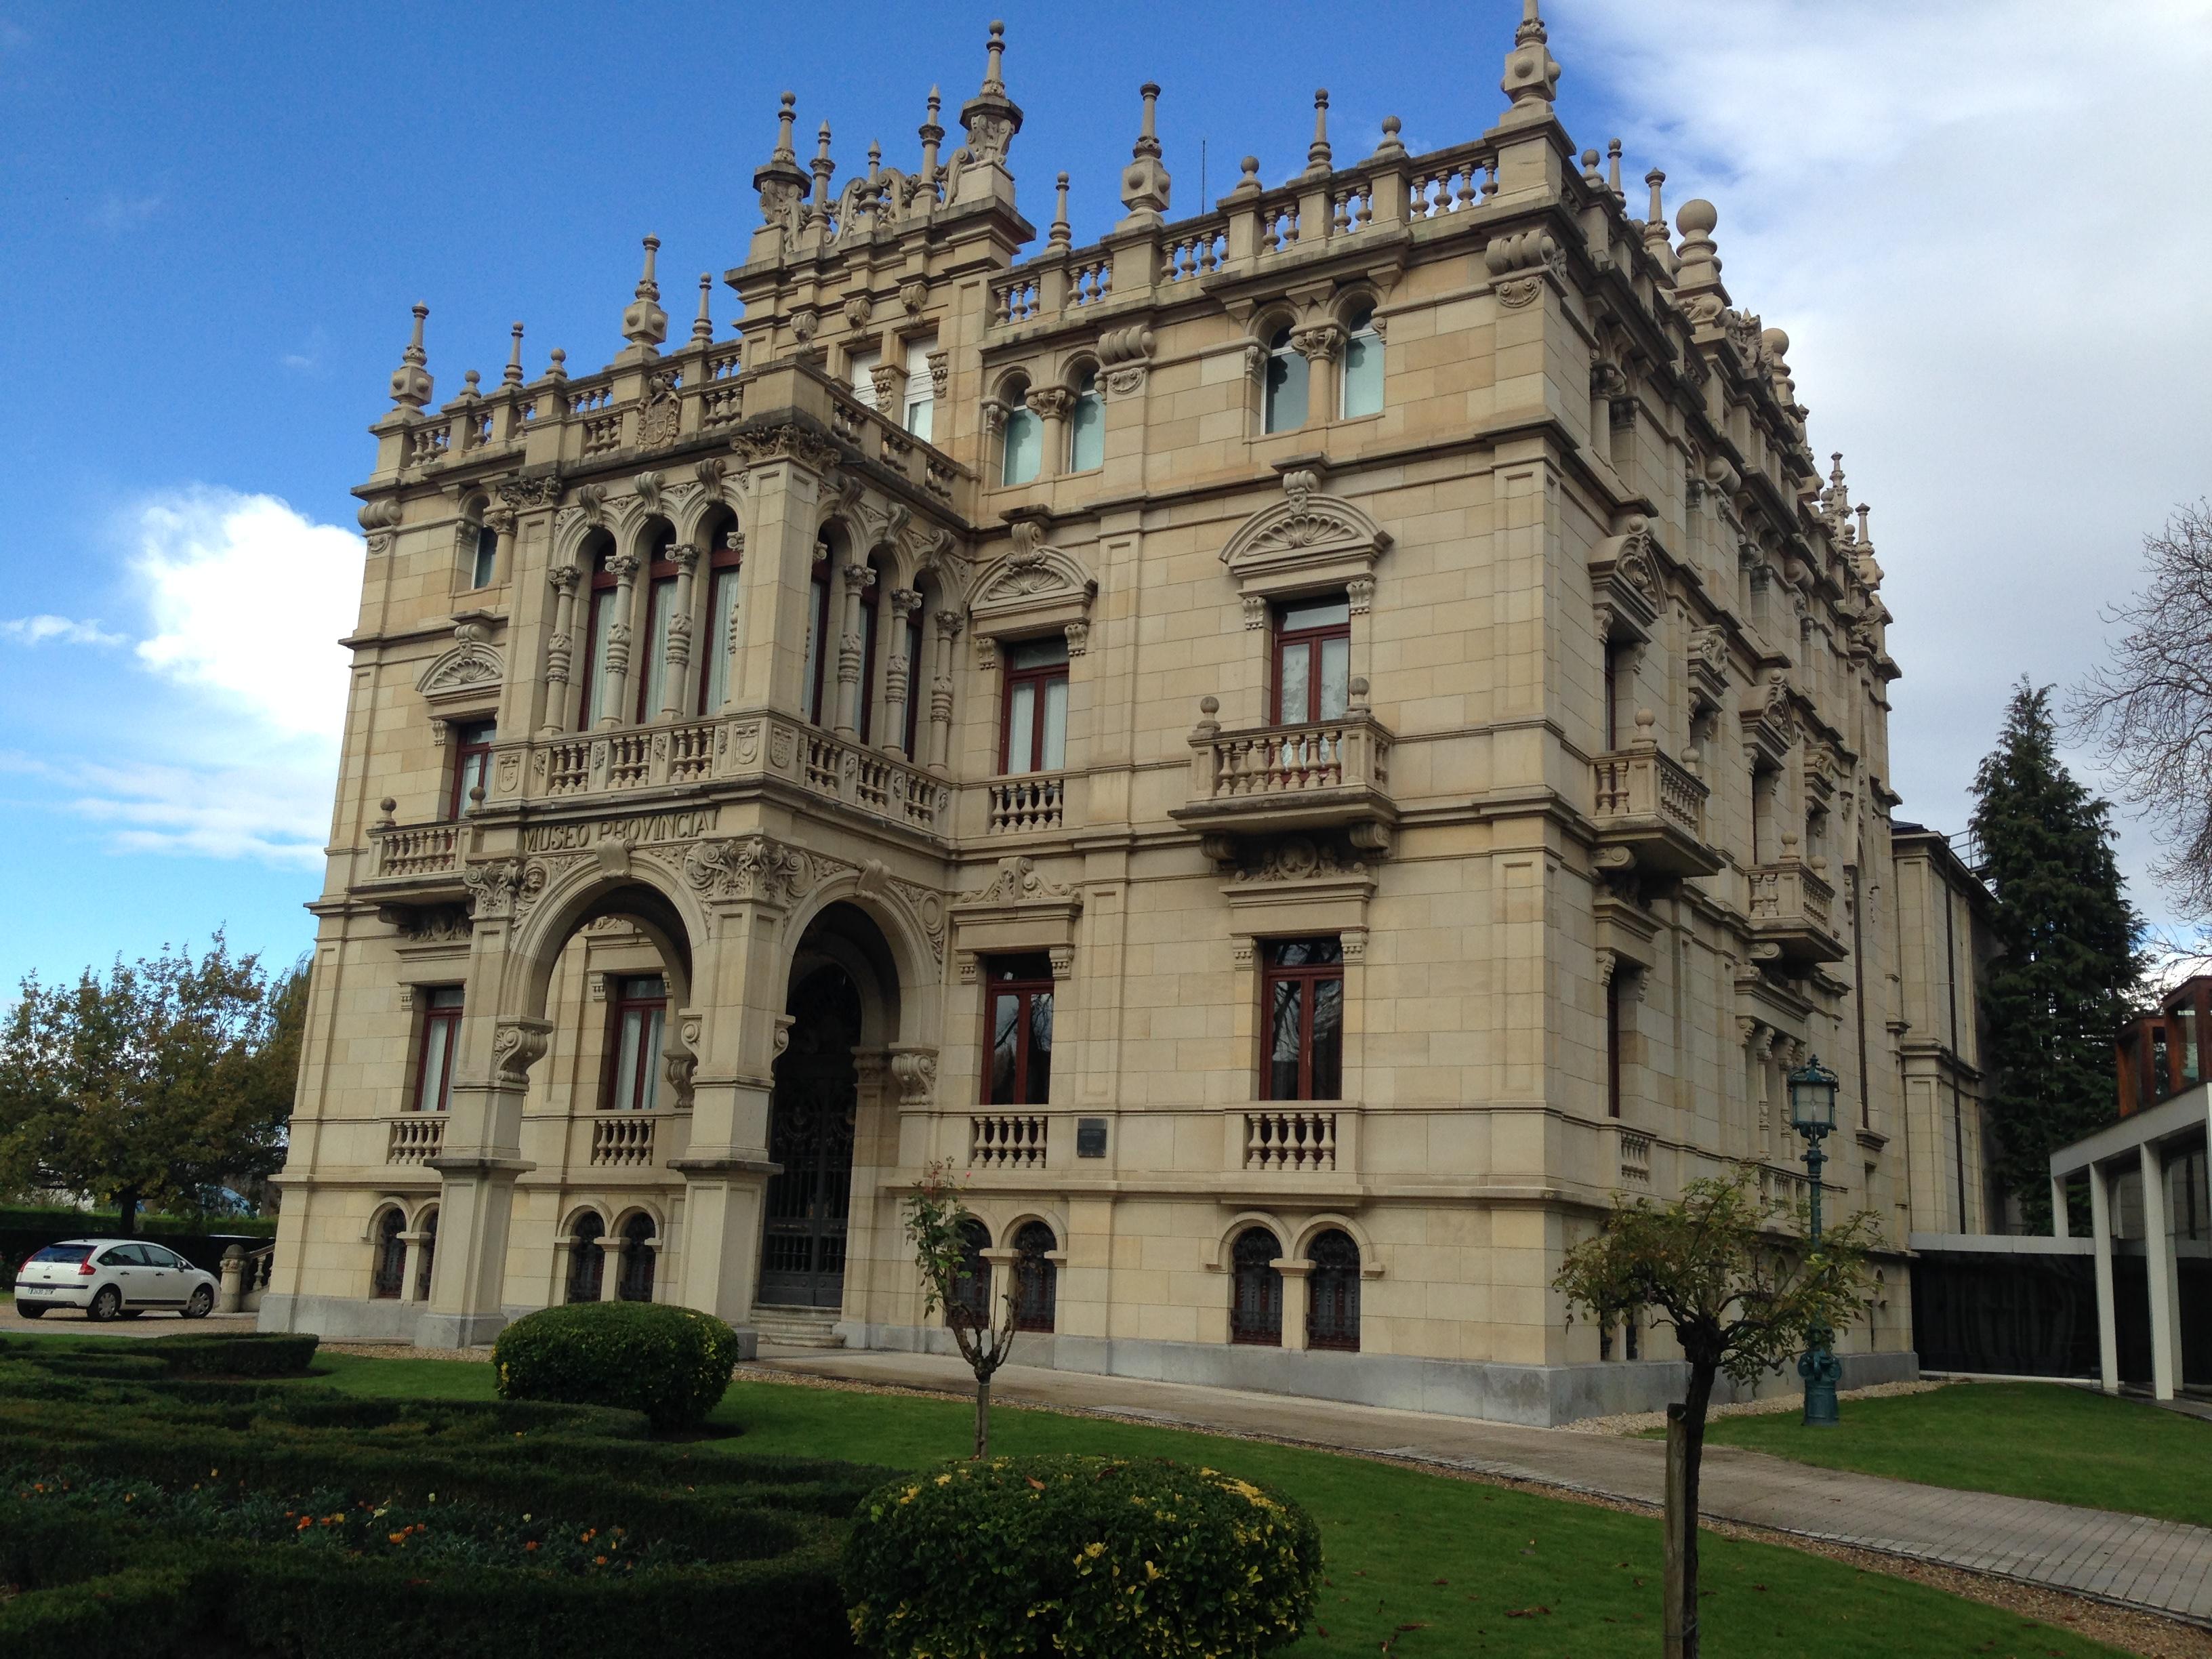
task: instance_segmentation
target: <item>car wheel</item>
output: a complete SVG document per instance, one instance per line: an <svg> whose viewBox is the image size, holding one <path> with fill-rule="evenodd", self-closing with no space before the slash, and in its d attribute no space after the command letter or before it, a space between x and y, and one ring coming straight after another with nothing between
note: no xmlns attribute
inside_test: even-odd
<svg viewBox="0 0 2212 1659"><path fill-rule="evenodd" d="M204 1285L195 1290L183 1311L183 1316L189 1319L204 1318L211 1312L214 1304L214 1293L211 1288Z"/></svg>
<svg viewBox="0 0 2212 1659"><path fill-rule="evenodd" d="M27 1306L20 1303L16 1303L15 1312L22 1318L34 1320L41 1317L47 1310L45 1306Z"/></svg>
<svg viewBox="0 0 2212 1659"><path fill-rule="evenodd" d="M122 1311L120 1292L112 1285L101 1289L93 1299L88 1310L88 1316L92 1322L105 1322L116 1319Z"/></svg>

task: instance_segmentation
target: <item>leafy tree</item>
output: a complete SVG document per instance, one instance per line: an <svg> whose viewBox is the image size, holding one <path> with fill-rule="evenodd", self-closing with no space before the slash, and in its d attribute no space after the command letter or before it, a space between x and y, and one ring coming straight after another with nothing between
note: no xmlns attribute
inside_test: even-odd
<svg viewBox="0 0 2212 1659"><path fill-rule="evenodd" d="M48 986L27 976L0 1033L0 1183L84 1194L119 1207L121 1232L131 1234L142 1204L200 1205L213 1190L270 1174L283 1158L283 1129L291 1109L306 1000L305 966L273 982L254 955L232 956L220 932L202 957L175 948L127 965L118 957L104 980L88 969L73 986Z"/></svg>
<svg viewBox="0 0 2212 1659"><path fill-rule="evenodd" d="M915 1190L904 1200L905 1225L922 1281L925 1318L943 1307L960 1352L976 1378L974 1458L988 1456L990 1380L1011 1354L1018 1303L1011 1276L995 1316L988 1305L980 1312L969 1307L959 1291L969 1261L968 1226L977 1220L963 1202L951 1161L929 1163Z"/></svg>
<svg viewBox="0 0 2212 1659"><path fill-rule="evenodd" d="M1978 769L1972 824L1996 902L1993 931L1998 949L1982 973L1988 1033L1985 1069L1995 1074L1989 1105L1996 1132L1990 1162L2004 1188L2015 1197L2032 1231L2046 1231L2050 1221L2049 1153L2108 1122L2117 1111L2112 1042L2130 1012L2127 995L2140 975L2140 924L2124 892L2113 852L2109 805L2071 776L2058 757L2048 690L2021 681L2012 698L1997 746Z"/></svg>
<svg viewBox="0 0 2212 1659"><path fill-rule="evenodd" d="M1747 1385L1804 1349L1814 1332L1841 1330L1863 1311L1867 1303L1867 1251L1881 1237L1877 1217L1863 1211L1824 1231L1817 1249L1804 1249L1810 1208L1763 1202L1752 1194L1747 1173L1730 1178L1692 1181L1678 1200L1656 1206L1648 1199L1618 1204L1600 1232L1570 1249L1553 1285L1568 1301L1570 1323L1578 1310L1601 1323L1647 1316L1672 1328L1691 1370L1685 1400L1668 1409L1666 1636L1667 1659L1695 1659L1698 1650L1697 1522L1702 1446L1711 1390L1719 1374ZM1778 1224L1794 1212L1797 1237L1784 1234Z"/></svg>

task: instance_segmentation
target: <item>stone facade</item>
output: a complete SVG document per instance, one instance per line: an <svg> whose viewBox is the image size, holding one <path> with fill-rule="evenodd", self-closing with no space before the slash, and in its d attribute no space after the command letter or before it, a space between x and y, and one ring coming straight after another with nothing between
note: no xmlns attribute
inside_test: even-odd
<svg viewBox="0 0 2212 1659"><path fill-rule="evenodd" d="M1732 303L1705 202L1632 216L1618 153L1577 152L1553 112L1559 69L1530 0L1488 133L1414 156L1390 119L1368 154L1340 165L1321 96L1307 168L1175 218L1147 86L1117 226L1097 246L1072 246L1064 174L1042 249L1016 204L1001 36L949 157L933 93L915 170L800 160L787 94L745 258L725 276L744 305L742 339L716 339L705 276L690 342L671 349L652 242L610 367L525 379L520 326L503 381L434 406L419 308L364 498L365 593L269 1325L481 1340L516 1313L571 1296L653 1295L788 1332L812 1322L872 1346L934 1340L900 1235L898 1199L932 1161L967 1170L989 1272L1052 1289L1028 1355L1056 1364L1545 1421L1659 1401L1676 1376L1656 1336L1567 1325L1550 1278L1612 1201L1742 1166L1778 1196L1802 1192L1782 1078L1814 1052L1844 1077L1830 1210L1873 1207L1901 1253L1923 1196L1903 1083L1923 953L1905 949L1888 815L1887 611L1863 512L1813 459L1780 332ZM1840 1342L1855 1376L1910 1374L1910 1310L1893 1262L1890 1308ZM1000 1007L1031 1040L992 1073Z"/></svg>

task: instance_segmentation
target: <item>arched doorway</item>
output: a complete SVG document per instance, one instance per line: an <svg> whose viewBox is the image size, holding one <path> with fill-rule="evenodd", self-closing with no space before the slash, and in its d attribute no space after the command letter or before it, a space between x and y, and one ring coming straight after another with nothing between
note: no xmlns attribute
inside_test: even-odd
<svg viewBox="0 0 2212 1659"><path fill-rule="evenodd" d="M830 1309L842 1306L860 1089L855 1051L868 1044L879 1050L896 1027L896 973L888 946L872 921L853 903L830 905L807 927L795 954L787 1010L792 1022L787 1044L775 1063L769 1156L779 1168L767 1192L758 1301L763 1304Z"/></svg>

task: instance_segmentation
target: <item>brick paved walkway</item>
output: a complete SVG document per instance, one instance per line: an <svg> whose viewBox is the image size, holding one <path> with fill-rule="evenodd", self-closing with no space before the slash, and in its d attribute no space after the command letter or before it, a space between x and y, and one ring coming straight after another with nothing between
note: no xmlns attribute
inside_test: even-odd
<svg viewBox="0 0 2212 1659"><path fill-rule="evenodd" d="M1709 1447L1703 1464L1702 1513L1715 1518L2021 1580L2212 1627L2212 1528L1986 1493L1970 1492L1814 1468L1730 1447ZM1304 1399L1009 1365L994 1378L994 1397L1003 1403L1109 1412L1179 1427L1274 1437L1416 1461L1656 1505L1663 1495L1663 1446L1659 1442L1523 1427ZM766 1349L762 1362L772 1369L885 1384L972 1392L966 1368L952 1357ZM2212 1436L2208 1436L2207 1476L2212 1480Z"/></svg>

